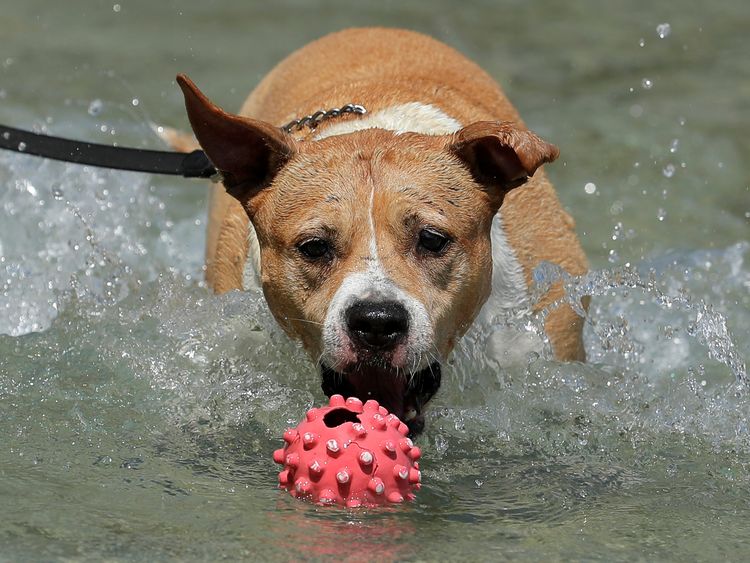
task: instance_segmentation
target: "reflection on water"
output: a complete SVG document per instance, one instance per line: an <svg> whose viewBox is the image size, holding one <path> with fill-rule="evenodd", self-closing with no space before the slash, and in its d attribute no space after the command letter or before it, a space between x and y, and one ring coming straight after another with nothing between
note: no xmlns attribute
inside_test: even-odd
<svg viewBox="0 0 750 563"><path fill-rule="evenodd" d="M353 512L343 518L339 510L314 509L304 503L284 498L284 502L278 502L278 510L269 517L268 525L269 535L273 535L275 530L283 530L285 545L291 558L299 559L343 559L351 561L395 560L417 556L417 548L413 545L417 528L397 510L387 508L369 513Z"/></svg>
<svg viewBox="0 0 750 563"><path fill-rule="evenodd" d="M0 532L5 558L319 559L345 555L351 559L611 559L741 559L746 551L750 490L747 371L750 324L750 255L742 163L734 156L746 141L734 92L745 83L731 53L738 39L729 5L722 30L698 26L683 13L633 24L633 9L612 16L621 25L599 26L596 13L556 14L552 28L531 6L517 7L516 22L533 21L536 35L508 24L509 47L487 39L496 22L490 10L446 11L423 24L475 57L505 82L533 126L563 146L563 160L548 169L578 221L582 240L596 267L586 277L564 278L568 304L593 294L585 331L589 364L559 364L545 354L530 354L515 368L503 368L496 341L512 330L542 338L543 315L511 317L473 328L456 351L421 438L425 484L416 503L390 510L348 512L311 506L278 493L272 454L284 429L322 398L314 367L277 327L259 294L251 292L213 296L202 283L204 187L140 175L71 166L0 153L0 496L5 500ZM0 117L80 138L157 147L148 123L154 114L183 119L170 84L154 85L152 73L173 75L170 56L154 57L154 71L137 70L127 84L110 73L70 67L84 55L72 53L60 75L18 50L0 68ZM217 75L216 86L238 102L252 82L181 57L178 62ZM155 18L174 17L174 6L122 4L122 11L93 12L92 18L130 17L136 9ZM200 38L189 22L181 33L195 33L201 57L220 51L236 69L228 38ZM735 78L720 91L702 89L704 75L723 71ZM386 22L427 21L392 5L389 12L372 12ZM684 111L685 99L698 107L718 95L727 97L712 115ZM554 267L542 266L535 272L536 292L562 277ZM27 69L37 69L72 99L60 103ZM290 49L261 37L253 40L268 60ZM684 62L684 44L693 58L689 70L671 69L671 62ZM161 38L148 46L163 55L170 45ZM94 51L114 55L105 36ZM597 48L578 45L585 29ZM32 23L18 6L17 19L29 27ZM268 65L243 60L260 74Z"/></svg>

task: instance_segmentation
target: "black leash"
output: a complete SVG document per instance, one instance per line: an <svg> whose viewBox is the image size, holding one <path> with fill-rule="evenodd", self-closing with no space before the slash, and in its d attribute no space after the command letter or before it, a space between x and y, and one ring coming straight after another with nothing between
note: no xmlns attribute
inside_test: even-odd
<svg viewBox="0 0 750 563"><path fill-rule="evenodd" d="M150 173L182 176L188 178L209 178L218 173L202 150L197 150L187 153L118 147L94 143L76 141L68 139L35 133L0 125L0 148L56 160L91 166Z"/></svg>
<svg viewBox="0 0 750 563"><path fill-rule="evenodd" d="M187 153L129 148L78 141L42 134L0 125L0 148L26 154L77 164L139 172L182 176L188 178L210 178L217 176L218 172L201 149ZM358 104L349 103L341 107L320 111L284 125L281 129L288 133L306 128L315 129L321 122L349 114L363 115L367 113L366 109Z"/></svg>

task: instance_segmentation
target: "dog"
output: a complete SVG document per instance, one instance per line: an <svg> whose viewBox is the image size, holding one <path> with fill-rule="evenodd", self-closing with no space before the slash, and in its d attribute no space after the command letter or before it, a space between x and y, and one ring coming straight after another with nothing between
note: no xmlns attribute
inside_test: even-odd
<svg viewBox="0 0 750 563"><path fill-rule="evenodd" d="M529 288L534 267L546 260L572 275L584 274L588 264L575 233L573 220L563 209L541 166L557 159L558 149L527 129L499 86L478 66L448 46L419 33L396 29L366 28L341 31L316 40L287 57L261 81L235 116L217 107L184 75L177 76L195 138L223 179L211 189L206 254L206 277L210 286L219 293L259 284L276 320L289 336L299 341L320 367L324 393L375 399L407 422L413 434L424 426L424 407L440 387L441 365L484 307L494 313L544 307L563 296L558 282L536 303L531 303ZM544 326L557 359L583 361L582 319L566 304L549 311ZM361 104L367 113L330 112L307 127L279 127L323 108L340 108L348 104Z"/></svg>

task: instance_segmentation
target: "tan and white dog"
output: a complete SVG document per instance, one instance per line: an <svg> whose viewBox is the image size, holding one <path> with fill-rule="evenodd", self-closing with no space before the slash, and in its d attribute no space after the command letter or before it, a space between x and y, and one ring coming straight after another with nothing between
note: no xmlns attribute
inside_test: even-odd
<svg viewBox="0 0 750 563"><path fill-rule="evenodd" d="M418 33L391 29L352 29L329 35L293 53L267 75L244 103L239 115L225 113L206 98L187 77L179 76L191 125L199 143L223 177L224 186L212 187L207 242L207 280L217 293L259 284L277 321L321 366L324 392L375 398L407 421L415 433L423 426L422 408L439 387L441 365L484 306L497 311L545 306L562 296L559 283L538 303L531 304L528 291L532 271L542 260L554 263L575 276L588 268L571 220L539 166L558 157L558 149L529 131L496 83L479 67L448 46ZM544 326L559 360L583 360L582 320L566 305L550 311ZM366 115L344 115L297 133L283 133L280 125L323 108L340 107L351 102L365 106Z"/></svg>

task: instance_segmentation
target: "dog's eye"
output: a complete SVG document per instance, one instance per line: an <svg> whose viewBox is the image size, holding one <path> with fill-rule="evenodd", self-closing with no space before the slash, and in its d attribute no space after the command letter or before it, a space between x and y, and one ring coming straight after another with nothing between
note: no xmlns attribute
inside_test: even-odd
<svg viewBox="0 0 750 563"><path fill-rule="evenodd" d="M422 229L419 234L419 247L431 253L440 254L447 246L451 240L449 237L432 229Z"/></svg>
<svg viewBox="0 0 750 563"><path fill-rule="evenodd" d="M307 259L319 259L331 253L331 245L326 241L319 238L312 238L303 242L298 245L298 249Z"/></svg>

